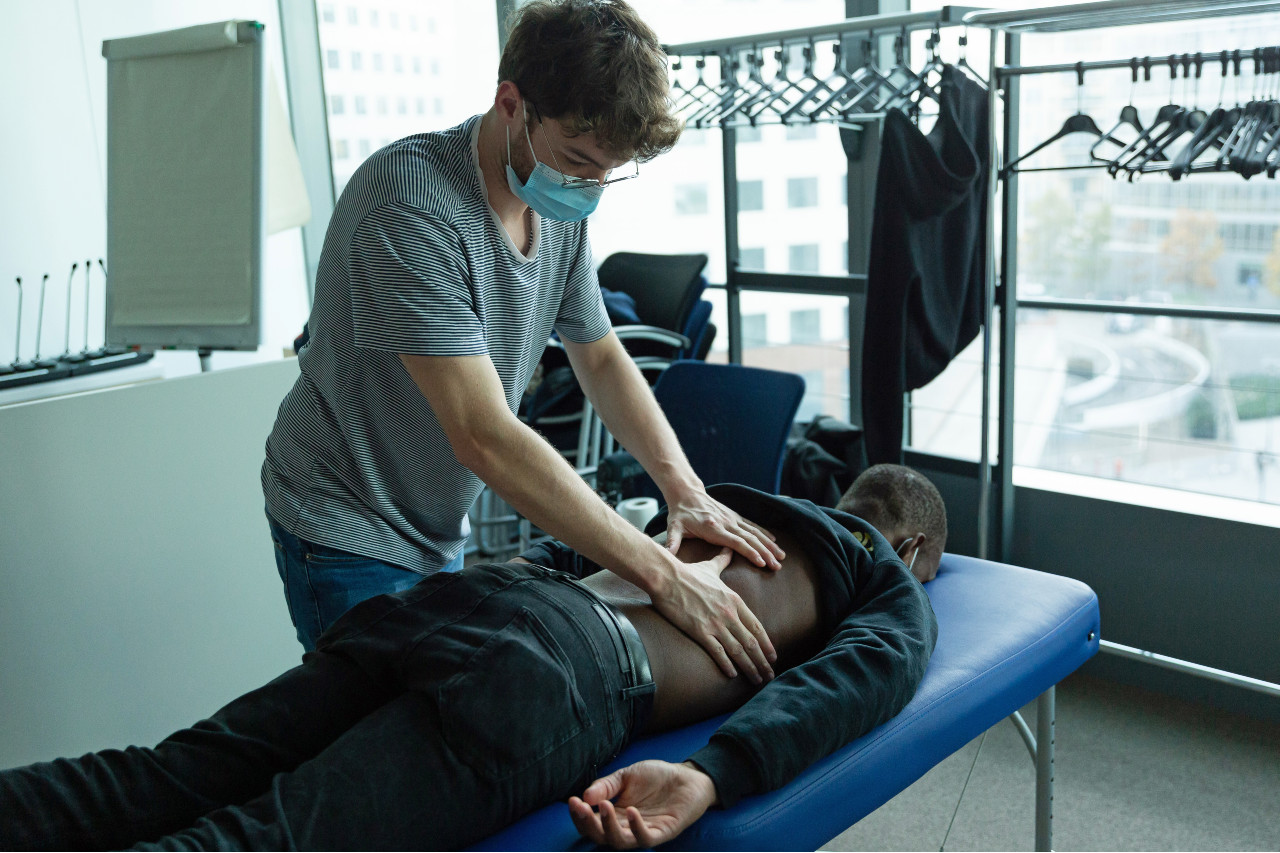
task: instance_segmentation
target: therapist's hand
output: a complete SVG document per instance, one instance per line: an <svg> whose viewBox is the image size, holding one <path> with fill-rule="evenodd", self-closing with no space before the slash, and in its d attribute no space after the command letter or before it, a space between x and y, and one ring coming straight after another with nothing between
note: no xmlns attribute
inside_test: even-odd
<svg viewBox="0 0 1280 853"><path fill-rule="evenodd" d="M785 554L769 531L743 518L737 513L708 495L704 489L698 487L668 502L667 548L674 554L686 536L703 540L710 543L729 547L759 567L775 570L780 569Z"/></svg>
<svg viewBox="0 0 1280 853"><path fill-rule="evenodd" d="M720 574L731 562L733 552L725 546L714 558L702 562L685 564L676 562L671 573L649 591L654 607L669 621L689 636L702 647L728 677L733 678L741 671L756 685L774 677L771 663L776 660L776 652L763 626L739 595L721 581Z"/></svg>
<svg viewBox="0 0 1280 853"><path fill-rule="evenodd" d="M580 797L569 797L568 804L571 817L580 834L598 844L604 844L617 849L650 848L673 839L700 817L716 800L716 790L711 778L691 763L673 764L663 761L649 760L630 765L592 783Z"/></svg>

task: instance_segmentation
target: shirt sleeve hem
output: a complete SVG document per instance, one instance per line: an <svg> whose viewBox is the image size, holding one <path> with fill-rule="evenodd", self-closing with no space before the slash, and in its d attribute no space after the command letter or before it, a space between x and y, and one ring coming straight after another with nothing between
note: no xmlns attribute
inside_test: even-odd
<svg viewBox="0 0 1280 853"><path fill-rule="evenodd" d="M711 743L694 753L688 760L695 764L712 779L716 789L719 805L723 808L731 808L744 796L758 792L760 788L754 763L740 747L714 738Z"/></svg>

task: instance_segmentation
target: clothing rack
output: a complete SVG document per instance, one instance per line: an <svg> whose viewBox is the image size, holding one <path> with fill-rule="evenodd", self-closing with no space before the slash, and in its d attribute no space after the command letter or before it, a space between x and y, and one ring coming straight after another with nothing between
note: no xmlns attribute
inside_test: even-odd
<svg viewBox="0 0 1280 853"><path fill-rule="evenodd" d="M999 148L1009 163L1017 159L1019 148L1020 80L1027 75L1071 72L1081 76L1091 70L1128 67L1135 75L1140 67L1145 77L1148 67L1142 57L1038 66L1021 64L1021 35L1035 33L1056 33L1115 27L1280 12L1280 0L1099 0L1091 2L1036 9L971 12L964 23L992 30L989 60L993 71L990 91L991 140L988 245L988 321L996 304L1001 310L998 415L998 482L993 494L999 506L998 551L1005 559L1011 553L1014 524L1013 503L1014 352L1017 308L1060 310L1156 313L1193 319L1246 319L1280 323L1280 311L1215 309L1190 306L1138 306L1094 300L1017 297L1018 170L1002 169ZM1280 685L1102 640L1101 651L1273 696L1280 696ZM1150 58L1150 68L1185 69L1195 67L1197 53ZM983 442L981 501L990 502L992 471L986 457L988 441ZM983 418L987 423L991 376L989 352L984 351ZM1223 61L1221 53L1200 53L1202 63ZM1004 93L1003 128L997 128L997 108ZM996 62L1001 33L1004 37L1004 65ZM982 530L979 552L986 556L988 531ZM999 184L1003 187L998 215L994 195ZM1037 814L1037 847L1041 844L1042 821ZM1241 52L1242 61L1253 58L1253 51ZM1235 50L1228 56L1234 68ZM1000 240L997 259L996 233Z"/></svg>
<svg viewBox="0 0 1280 853"><path fill-rule="evenodd" d="M879 123L884 116L860 115L855 122L839 116L833 119L843 126L862 131L861 157L850 161L847 174L849 274L843 275L776 273L741 269L738 233L739 206L736 152L738 128L751 122L727 122L701 125L722 131L728 333L729 361L742 363L741 293L748 291L837 296L848 299L849 352L861 353L871 226L873 219L876 176L879 162ZM664 48L673 61L673 77L682 67L687 75L690 62L703 64L699 70L706 73L708 59L717 63L718 83L736 89L734 62L769 49L784 51L797 45L814 52L838 47L860 37L872 41L898 36L905 51L907 33L962 26L965 16L979 10L972 7L945 6L933 11L886 14L851 18L824 25L669 45ZM850 363L849 377L850 421L861 421L861 373ZM840 61L848 60L848 51L841 52Z"/></svg>
<svg viewBox="0 0 1280 853"><path fill-rule="evenodd" d="M1019 147L1020 80L1023 76L1052 73L1082 74L1090 70L1127 67L1135 71L1135 58L1048 65L1022 65L1021 60L1022 34L1059 33L1114 27L1280 12L1280 0L1096 0L1083 3L1023 10L976 11L964 16L964 24L992 30L989 52L992 81L989 92L991 131L988 246L988 321L998 304L1001 311L997 457L1000 461L994 490L987 441L983 441L979 516L990 517L989 504L994 497L999 509L997 555L1010 554L1014 527L1012 470L1013 450L1013 373L1017 307L1074 310L1076 300L1016 298L1018 172L1006 173L999 152L1005 151L1005 162L1016 160ZM991 359L984 339L982 406L984 426L988 422L992 377ZM987 558L992 530L980 528L979 554ZM1197 319L1212 319L1213 310L1183 312ZM997 62L1001 33L1004 37L1004 65ZM998 126L999 100L1004 94L1003 127ZM1096 310L1115 309L1115 305L1098 303ZM1175 68L1182 68L1182 54L1176 54ZM997 186L1002 186L999 209L996 205ZM1146 74L1147 66L1139 57L1136 64ZM1152 70L1158 66L1155 56L1150 58ZM1193 66L1195 54L1187 54ZM1164 56L1166 69L1171 57ZM1213 54L1201 54L1205 61Z"/></svg>
<svg viewBox="0 0 1280 853"><path fill-rule="evenodd" d="M928 29L935 33L928 43L932 52L941 27L958 25L973 8L948 6L933 12L879 15L849 19L833 24L667 46L676 110L693 128L831 122L862 131L863 122L911 87L918 91L924 79L910 72L904 64L908 33ZM878 36L895 35L894 49L898 65L887 75L877 70ZM861 64L850 63L850 42L855 36L861 39ZM797 47L801 48L803 75L793 76L791 69ZM708 57L714 60L718 80L711 86L706 80ZM687 63L693 61L697 77L690 85L685 83ZM816 73L817 65L830 63L825 78ZM772 72L765 78L766 62Z"/></svg>

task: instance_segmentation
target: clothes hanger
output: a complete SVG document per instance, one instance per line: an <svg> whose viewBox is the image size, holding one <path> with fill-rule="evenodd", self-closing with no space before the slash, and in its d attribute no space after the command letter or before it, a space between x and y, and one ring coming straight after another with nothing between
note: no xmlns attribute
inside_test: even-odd
<svg viewBox="0 0 1280 853"><path fill-rule="evenodd" d="M1223 171L1229 169L1229 160L1233 149L1244 132L1248 124L1247 115L1253 103L1241 105L1239 89L1239 78L1241 74L1241 67L1242 57L1240 50L1233 50L1230 55L1235 79L1236 101L1238 110L1235 121L1230 127L1222 144L1219 149L1219 154L1214 163L1214 170Z"/></svg>
<svg viewBox="0 0 1280 853"><path fill-rule="evenodd" d="M775 54L777 69L776 81L781 80L785 84L771 96L759 102L747 116L750 124L754 125L759 117L767 110L771 110L780 117L782 112L777 105L780 101L784 107L790 106L790 101L786 98L792 95L793 90L798 93L803 93L802 83L811 77L812 67L812 53L809 47L803 48L802 54L805 58L804 71L799 79L792 80L787 73L791 55L790 49L785 45L780 45Z"/></svg>
<svg viewBox="0 0 1280 853"><path fill-rule="evenodd" d="M760 102L777 94L772 85L763 78L764 55L754 44L745 61L748 71L747 78L731 105L721 111L716 118L721 124L729 123L736 117Z"/></svg>
<svg viewBox="0 0 1280 853"><path fill-rule="evenodd" d="M1259 143L1269 123L1270 111L1268 102L1261 100L1261 96L1258 92L1258 84L1263 72L1263 62L1262 49L1256 47L1252 53L1254 68L1254 96L1247 107L1243 117L1244 127L1236 138L1227 159L1228 167L1247 179L1262 170L1254 168L1254 158L1257 152Z"/></svg>
<svg viewBox="0 0 1280 853"><path fill-rule="evenodd" d="M707 105L697 110L686 119L686 123L691 123L696 127L708 126L718 112L732 104L735 93L739 90L738 75L740 64L735 53L732 50L718 56L723 78L712 91L713 97L709 98Z"/></svg>
<svg viewBox="0 0 1280 853"><path fill-rule="evenodd" d="M1270 131L1270 140L1263 149L1260 157L1269 178L1274 179L1280 167L1280 115L1277 115L1277 94L1280 94L1280 47L1270 48L1272 52L1272 73L1276 75L1274 79L1274 87L1277 91L1273 92L1270 99L1273 107L1273 119Z"/></svg>
<svg viewBox="0 0 1280 853"><path fill-rule="evenodd" d="M1187 133L1195 133L1207 120L1208 114L1197 106L1189 109L1184 109L1171 120L1159 135L1154 138L1145 150L1124 164L1131 182L1144 172L1163 171L1167 169L1172 159L1167 153L1170 145ZM1184 100L1193 60L1192 55L1184 54L1180 58L1170 57L1171 68L1175 76L1179 61L1183 70ZM1198 102L1198 94L1202 68L1202 58L1198 54L1194 61L1196 72L1195 90L1190 100L1194 103Z"/></svg>
<svg viewBox="0 0 1280 853"><path fill-rule="evenodd" d="M1183 175L1194 171L1217 170L1216 163L1211 162L1206 164L1207 168L1196 166L1196 161L1212 147L1222 148L1231 129L1239 121L1240 111L1238 106L1228 109L1224 107L1225 88L1229 67L1230 55L1228 51L1222 51L1219 55L1221 80L1218 105L1209 115L1205 122L1195 131L1191 139L1170 164L1169 171L1172 180L1179 180Z"/></svg>
<svg viewBox="0 0 1280 853"><path fill-rule="evenodd" d="M959 57L956 66L984 88L989 88L989 84L987 80L980 75L967 61L966 54L967 56L968 32L967 27L965 27L958 40L959 50Z"/></svg>
<svg viewBox="0 0 1280 853"><path fill-rule="evenodd" d="M918 103L925 95L937 101L937 93L928 81L927 76L930 71L940 70L941 64L935 49L938 32L936 28L926 43L930 56L930 61L920 73L914 72L906 62L904 50L906 39L905 28L895 41L895 50L897 62L894 71L898 71L903 82L893 85L893 73L889 77L891 84L887 97L875 105L875 112L881 112L891 109L907 107L913 114L913 119L918 117Z"/></svg>
<svg viewBox="0 0 1280 853"><path fill-rule="evenodd" d="M1105 136L1092 117L1082 112L1082 97L1084 74L1083 62L1079 62L1076 66L1078 85L1078 100L1077 113L1067 118L1060 129L1053 135L1005 165L1001 171L1001 176L1006 176L1012 172L1014 166L1055 142L1067 136L1078 133L1086 133L1101 137Z"/></svg>
<svg viewBox="0 0 1280 853"><path fill-rule="evenodd" d="M1098 140L1090 147L1089 156L1091 160L1106 163L1113 162L1110 158L1100 156L1096 151L1103 142L1117 143L1114 134L1126 125L1134 128L1137 133L1141 134L1143 130L1138 109L1133 105L1135 91L1138 80L1138 71L1140 64L1139 59L1135 57L1130 60L1131 76L1131 90L1129 103L1121 109L1117 123L1103 136L1099 136ZM1146 79L1150 80L1150 67L1148 62L1146 69L1147 74Z"/></svg>
<svg viewBox="0 0 1280 853"><path fill-rule="evenodd" d="M841 87L850 79L850 75L845 71L840 41L836 40L831 47L834 61L832 73L803 95L780 116L782 123L786 124L797 115L804 117L803 107L813 99L822 97L823 93L831 93Z"/></svg>
<svg viewBox="0 0 1280 853"><path fill-rule="evenodd" d="M842 116L847 118L862 114L877 114L882 113L900 103L905 104L910 101L910 96L921 83L921 79L910 67L905 60L906 31L904 27L894 41L895 65L886 73L879 73L871 86L843 105Z"/></svg>
<svg viewBox="0 0 1280 853"><path fill-rule="evenodd" d="M1243 157L1240 172L1246 179L1267 170L1267 160L1270 153L1276 146L1276 129L1280 122L1280 106L1276 102L1274 95L1270 94L1264 99L1259 96L1259 107L1254 131L1246 144L1246 152ZM1260 66L1265 78L1264 82L1267 89L1273 85L1273 75L1277 70L1277 48L1262 48Z"/></svg>
<svg viewBox="0 0 1280 853"><path fill-rule="evenodd" d="M1136 162L1169 127L1174 122L1185 112L1185 108L1174 102L1178 56L1170 55L1166 60L1170 68L1170 103L1159 109L1153 122L1132 141L1126 145L1107 167L1108 173L1113 177L1132 163ZM1150 64L1150 57L1144 59L1144 69Z"/></svg>
<svg viewBox="0 0 1280 853"><path fill-rule="evenodd" d="M674 97L672 111L678 114L684 112L696 103L700 108L705 105L705 97L714 94L714 89L705 82L704 73L706 62L705 56L700 56L695 63L697 74L696 79L692 86L685 88L679 78L678 73L682 67L682 59L678 56L673 63L673 71L677 75L672 87L681 93Z"/></svg>
<svg viewBox="0 0 1280 853"><path fill-rule="evenodd" d="M817 104L807 114L811 122L827 116L843 116L847 108L847 104L857 101L864 93L882 84L886 79L875 66L871 40L867 39L861 42L863 63L848 76L848 80L837 90Z"/></svg>

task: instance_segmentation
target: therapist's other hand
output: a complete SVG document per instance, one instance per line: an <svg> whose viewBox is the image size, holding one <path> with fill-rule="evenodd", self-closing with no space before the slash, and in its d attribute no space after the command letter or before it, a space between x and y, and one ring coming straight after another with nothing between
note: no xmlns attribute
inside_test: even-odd
<svg viewBox="0 0 1280 853"><path fill-rule="evenodd" d="M699 563L676 564L673 574L667 576L664 582L650 591L654 606L665 618L697 642L728 677L733 678L741 671L756 685L774 677L771 662L776 661L776 652L763 626L739 595L723 582L719 575L732 561L732 551L725 546L715 557Z"/></svg>
<svg viewBox="0 0 1280 853"><path fill-rule="evenodd" d="M717 799L715 787L710 777L690 763L674 764L662 761L648 760L630 765L592 783L581 797L569 797L568 804L571 817L580 834L598 844L604 844L617 849L650 848L673 839L700 817Z"/></svg>
<svg viewBox="0 0 1280 853"><path fill-rule="evenodd" d="M779 570L785 554L769 531L743 518L737 513L708 495L705 490L699 488L675 500L668 500L667 548L674 554L686 536L701 539L710 543L729 547L759 567Z"/></svg>

